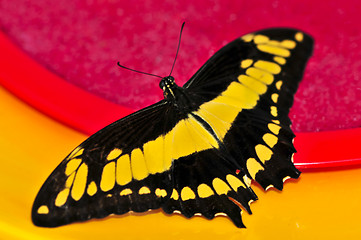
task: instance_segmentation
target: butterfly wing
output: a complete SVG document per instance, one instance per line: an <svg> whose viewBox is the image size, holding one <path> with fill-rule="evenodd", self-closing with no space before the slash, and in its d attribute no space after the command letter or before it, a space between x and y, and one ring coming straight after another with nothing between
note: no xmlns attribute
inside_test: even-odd
<svg viewBox="0 0 361 240"><path fill-rule="evenodd" d="M168 197L171 186L170 162L164 162L162 155L164 147L163 135L171 129L178 120L178 114L165 100L128 116L108 126L91 136L66 157L48 178L40 190L35 200L32 211L32 219L35 225L53 227L77 221L81 221L93 218L101 218L113 213L122 214L130 211L139 212L159 208L164 199Z"/></svg>
<svg viewBox="0 0 361 240"><path fill-rule="evenodd" d="M250 212L249 204L258 198L250 188L250 182L252 178L264 188L274 187L281 190L286 179L291 178L298 178L300 172L293 166L292 157L294 152L293 141L294 135L290 127L290 121L288 113L293 101L293 96L302 77L307 60L312 54L313 42L312 38L306 34L296 30L288 29L270 29L249 34L228 44L209 59L206 63L184 86L195 99L199 100L199 108L191 113L209 128L220 142L217 148L209 149L174 162L173 173L174 177L175 197L171 197L162 207L167 213L180 212L189 218L197 213L211 219L218 213L227 214L238 227L243 227L239 205Z"/></svg>

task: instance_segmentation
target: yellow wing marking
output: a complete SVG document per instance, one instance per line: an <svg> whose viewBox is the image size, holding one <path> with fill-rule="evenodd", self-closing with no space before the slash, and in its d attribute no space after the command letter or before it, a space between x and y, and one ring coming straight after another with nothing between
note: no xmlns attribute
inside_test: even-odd
<svg viewBox="0 0 361 240"><path fill-rule="evenodd" d="M181 199L184 201L191 199L195 199L195 194L192 190L192 189L188 187L184 187L181 191Z"/></svg>
<svg viewBox="0 0 361 240"><path fill-rule="evenodd" d="M167 193L165 189L161 189L157 188L155 191L156 196L161 197L166 197L167 195Z"/></svg>
<svg viewBox="0 0 361 240"><path fill-rule="evenodd" d="M241 37L241 39L245 42L251 42L253 39L254 35L252 34L247 34Z"/></svg>
<svg viewBox="0 0 361 240"><path fill-rule="evenodd" d="M163 148L164 154L164 167L165 169L169 169L174 159L172 157L173 140L174 136L174 127L172 130L167 133L164 137L164 150ZM175 128L177 126L176 124Z"/></svg>
<svg viewBox="0 0 361 240"><path fill-rule="evenodd" d="M285 62L282 58L283 57L289 57L291 54L289 50L295 48L296 46L296 42L290 39L282 40L284 41L271 40L267 37L263 35L256 35L253 39L254 42L259 50L276 56L281 58L275 59L275 61L280 63L281 64L285 64ZM303 39L303 35L297 35L297 33L295 37L298 42L299 40L297 39Z"/></svg>
<svg viewBox="0 0 361 240"><path fill-rule="evenodd" d="M214 193L212 189L207 185L203 183L204 184L200 184L197 189L198 194L200 198L206 198L210 196L214 195Z"/></svg>
<svg viewBox="0 0 361 240"><path fill-rule="evenodd" d="M218 195L227 194L230 190L231 192L231 190L228 185L224 181L219 178L214 178L212 182L213 187Z"/></svg>
<svg viewBox="0 0 361 240"><path fill-rule="evenodd" d="M59 207L63 206L66 202L69 195L70 189L68 188L66 188L61 191L60 191L55 200L55 206Z"/></svg>
<svg viewBox="0 0 361 240"><path fill-rule="evenodd" d="M220 119L216 116L210 112L207 111L207 106L204 108L201 107L195 114L197 115L207 122L211 127L220 140L221 139L224 137L228 130L231 126L231 124ZM224 98L216 98L219 100L223 99ZM224 99L226 100L228 99L226 98ZM223 104L226 105L226 103Z"/></svg>
<svg viewBox="0 0 361 240"><path fill-rule="evenodd" d="M196 136L191 136L185 119L179 121L176 125L172 131L174 132L172 146L172 159L177 159L183 156L186 156L196 152L196 146L194 142L192 137L198 137ZM170 161L167 165L172 165Z"/></svg>
<svg viewBox="0 0 361 240"><path fill-rule="evenodd" d="M271 98L274 103L277 103L278 101L278 97L280 96L276 93L275 93L271 95Z"/></svg>
<svg viewBox="0 0 361 240"><path fill-rule="evenodd" d="M251 89L258 94L264 94L267 90L267 85L264 84L264 83L257 80L246 75L241 75L238 77L238 81L244 85Z"/></svg>
<svg viewBox="0 0 361 240"><path fill-rule="evenodd" d="M87 194L90 196L93 196L97 191L97 187L94 181L92 181L88 186L87 190Z"/></svg>
<svg viewBox="0 0 361 240"><path fill-rule="evenodd" d="M123 196L132 194L132 190L128 188L125 189L124 189L120 192L120 196Z"/></svg>
<svg viewBox="0 0 361 240"><path fill-rule="evenodd" d="M214 136L209 133L190 113L188 116L187 122L188 129L196 147L196 151L200 151L212 148L218 148L218 143Z"/></svg>
<svg viewBox="0 0 361 240"><path fill-rule="evenodd" d="M144 185L141 189L140 187L138 194L139 192L139 195L148 194L152 193L151 192L149 188L145 186Z"/></svg>
<svg viewBox="0 0 361 240"><path fill-rule="evenodd" d="M80 147L78 147L72 151L69 155L68 159L72 159L77 157L83 154L84 149L79 146Z"/></svg>
<svg viewBox="0 0 361 240"><path fill-rule="evenodd" d="M295 38L298 42L302 42L304 37L303 34L304 33L298 32L295 34Z"/></svg>
<svg viewBox="0 0 361 240"><path fill-rule="evenodd" d="M239 101L238 110L245 109L252 109L256 104L259 99L259 95L254 92L249 90L250 89L241 84L237 82L232 82L224 92L222 92L222 96L233 98ZM222 115L222 111L219 112L219 110L215 112L219 115ZM233 122L233 120L228 119L225 121L229 122ZM216 102L216 99L212 101L209 103ZM250 67L248 70L251 69Z"/></svg>
<svg viewBox="0 0 361 240"><path fill-rule="evenodd" d="M246 72L247 75L256 79L268 85L270 85L274 80L274 76L270 73L266 71L257 68L251 67L247 69Z"/></svg>
<svg viewBox="0 0 361 240"><path fill-rule="evenodd" d="M255 176L259 171L264 170L263 166L255 159L253 158L249 158L246 163L247 169L252 178L255 179Z"/></svg>
<svg viewBox="0 0 361 240"><path fill-rule="evenodd" d="M86 186L88 172L88 168L86 164L84 163L82 163L79 168L76 174L73 185L71 193L72 198L77 201L83 196Z"/></svg>
<svg viewBox="0 0 361 240"><path fill-rule="evenodd" d="M279 74L281 71L281 67L277 64L272 62L260 60L258 60L254 65L255 67L266 71L273 74Z"/></svg>
<svg viewBox="0 0 361 240"><path fill-rule="evenodd" d="M278 91L279 90L280 90L283 83L281 79L280 81L277 81L275 85Z"/></svg>
<svg viewBox="0 0 361 240"><path fill-rule="evenodd" d="M282 57L276 56L274 57L274 61L281 65L284 65L286 63L286 59Z"/></svg>
<svg viewBox="0 0 361 240"><path fill-rule="evenodd" d="M244 175L243 178L243 180L247 187L250 187L251 185L251 183L252 179L251 179L246 175Z"/></svg>
<svg viewBox="0 0 361 240"><path fill-rule="evenodd" d="M103 171L101 177L100 187L103 192L105 192L111 190L114 186L115 185L116 171L115 162L113 161L108 163L104 166Z"/></svg>
<svg viewBox="0 0 361 240"><path fill-rule="evenodd" d="M269 148L264 145L260 144L258 144L257 146L256 144L255 150L258 157L261 162L264 163L269 160L270 160L273 153Z"/></svg>
<svg viewBox="0 0 361 240"><path fill-rule="evenodd" d="M67 179L65 183L65 187L68 188L70 188L73 183L76 173L77 172L73 172Z"/></svg>
<svg viewBox="0 0 361 240"><path fill-rule="evenodd" d="M273 134L278 135L281 128L281 127L275 124L271 123L270 124L269 122L268 127L272 133L275 133Z"/></svg>
<svg viewBox="0 0 361 240"><path fill-rule="evenodd" d="M294 49L296 46L296 42L292 40L282 40L284 41L280 42L280 45L283 47L290 49Z"/></svg>
<svg viewBox="0 0 361 240"><path fill-rule="evenodd" d="M272 116L277 117L278 116L277 107L275 106L271 106L270 108L270 112Z"/></svg>
<svg viewBox="0 0 361 240"><path fill-rule="evenodd" d="M78 168L82 161L81 159L73 159L69 161L66 166L65 173L65 174L69 176L72 173Z"/></svg>
<svg viewBox="0 0 361 240"><path fill-rule="evenodd" d="M255 44L257 44L266 43L270 41L269 37L259 34L255 36L253 40Z"/></svg>
<svg viewBox="0 0 361 240"><path fill-rule="evenodd" d="M37 211L38 214L48 214L49 212L49 208L45 205L43 205L39 207Z"/></svg>
<svg viewBox="0 0 361 240"><path fill-rule="evenodd" d="M172 194L170 198L172 198L172 199L177 201L179 199L179 195L177 191L174 189L173 190Z"/></svg>
<svg viewBox="0 0 361 240"><path fill-rule="evenodd" d="M226 177L226 179L229 184L232 188L233 190L237 192L237 189L240 187L246 188L245 184L240 180L238 178L231 174L228 174Z"/></svg>
<svg viewBox="0 0 361 240"><path fill-rule="evenodd" d="M132 179L132 172L130 162L130 158L128 154L125 154L118 158L116 165L116 180L117 184L121 185L125 185L131 181Z"/></svg>
<svg viewBox="0 0 361 240"><path fill-rule="evenodd" d="M164 162L164 140L163 136L161 136L156 139L148 142L143 145L144 156L147 168L150 174L153 174L162 172L166 170Z"/></svg>
<svg viewBox="0 0 361 240"><path fill-rule="evenodd" d="M291 54L289 50L284 48L279 47L265 44L260 44L256 47L261 51L271 54L276 55L282 57L289 57Z"/></svg>
<svg viewBox="0 0 361 240"><path fill-rule="evenodd" d="M107 156L107 160L113 160L117 158L122 154L122 150L121 150L117 148L113 149Z"/></svg>
<svg viewBox="0 0 361 240"><path fill-rule="evenodd" d="M144 156L142 152L139 148L135 149L131 152L131 166L133 178L136 180L141 180L147 177L149 174L145 161Z"/></svg>
<svg viewBox="0 0 361 240"><path fill-rule="evenodd" d="M276 143L277 143L278 139L276 136L270 133L265 133L267 134L263 135L263 139L266 144L271 148L273 148Z"/></svg>
<svg viewBox="0 0 361 240"><path fill-rule="evenodd" d="M246 59L242 61L240 66L242 67L240 68L245 68L243 69L247 68L252 65L253 61L252 59Z"/></svg>

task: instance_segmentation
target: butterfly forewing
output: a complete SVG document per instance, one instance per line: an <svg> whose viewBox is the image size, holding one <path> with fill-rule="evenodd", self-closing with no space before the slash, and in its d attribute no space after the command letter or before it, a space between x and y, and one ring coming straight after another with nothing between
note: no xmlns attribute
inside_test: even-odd
<svg viewBox="0 0 361 240"><path fill-rule="evenodd" d="M270 187L281 189L286 178L297 178L299 173L292 163L292 156L295 151L292 143L294 135L291 129L288 113L293 101L293 96L302 77L306 62L312 53L313 41L307 34L291 29L270 29L246 35L228 44L207 61L202 67L183 87L182 94L175 93L176 102L165 100L139 111L108 126L93 135L72 152L54 171L45 182L34 202L32 213L33 222L37 225L51 227L67 224L72 222L104 217L110 214L122 214L130 211L143 212L152 209L162 208L167 213L179 212L188 218L199 214L211 219L218 214L225 214L239 227L244 227L241 217L241 210L251 212L249 204L258 198L250 187L252 178L266 189Z"/></svg>

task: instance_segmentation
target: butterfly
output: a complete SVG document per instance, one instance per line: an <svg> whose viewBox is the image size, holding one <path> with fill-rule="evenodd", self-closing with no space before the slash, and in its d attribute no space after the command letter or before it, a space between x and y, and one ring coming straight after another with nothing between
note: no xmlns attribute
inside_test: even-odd
<svg viewBox="0 0 361 240"><path fill-rule="evenodd" d="M289 110L293 102L293 97L302 78L306 63L313 50L313 39L305 33L294 29L276 28L254 32L240 37L219 50L180 88L171 75L161 79L160 86L164 94L164 99L119 120L95 133L73 150L50 175L41 188L34 202L32 210L32 220L35 225L46 227L54 227L93 218L103 218L111 214L124 214L130 212L143 212L153 209L162 209L166 213L180 213L188 218L198 214L210 219L218 215L227 215L237 227L244 227L241 216L242 210L251 213L250 203L258 199L251 187L251 182L255 181L266 190L272 187L282 191L284 181L290 178L299 178L300 172L294 167L292 157L296 151L293 145L294 134L290 127Z"/></svg>

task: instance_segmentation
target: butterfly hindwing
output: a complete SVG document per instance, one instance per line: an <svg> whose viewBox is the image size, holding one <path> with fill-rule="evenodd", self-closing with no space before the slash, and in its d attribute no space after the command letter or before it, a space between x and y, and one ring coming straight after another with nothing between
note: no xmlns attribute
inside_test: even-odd
<svg viewBox="0 0 361 240"><path fill-rule="evenodd" d="M290 127L291 122L288 116L295 92L302 77L305 65L312 52L313 41L307 34L291 29L270 29L249 34L235 40L218 51L182 88L176 87L168 92L174 97L173 101L166 99L126 117L106 127L86 140L67 157L54 171L45 182L34 202L32 213L33 222L37 225L51 227L92 218L100 218L113 214L122 214L130 211L143 212L152 209L162 208L167 213L179 212L188 218L200 214L211 220L218 214L225 214L239 227L244 227L241 217L242 208L251 214L249 203L258 199L250 187L252 178L266 189L272 186L282 190L284 180L288 178L298 178L299 172L292 163L292 156L295 151L293 144L294 135Z"/></svg>
<svg viewBox="0 0 361 240"><path fill-rule="evenodd" d="M234 172L232 161L220 151L216 149L210 149L185 157L174 162L173 172L174 182L174 186L173 193L169 200L164 203L163 207L164 211L168 213L178 212L183 214L184 216L189 217L199 214L209 219L213 219L216 215L221 214L229 216L237 227L244 227L241 218L241 211L240 205L249 212L251 212L249 206L250 202L258 199L248 184L250 182L242 171L238 173ZM238 201L239 205L235 204L234 201Z"/></svg>

